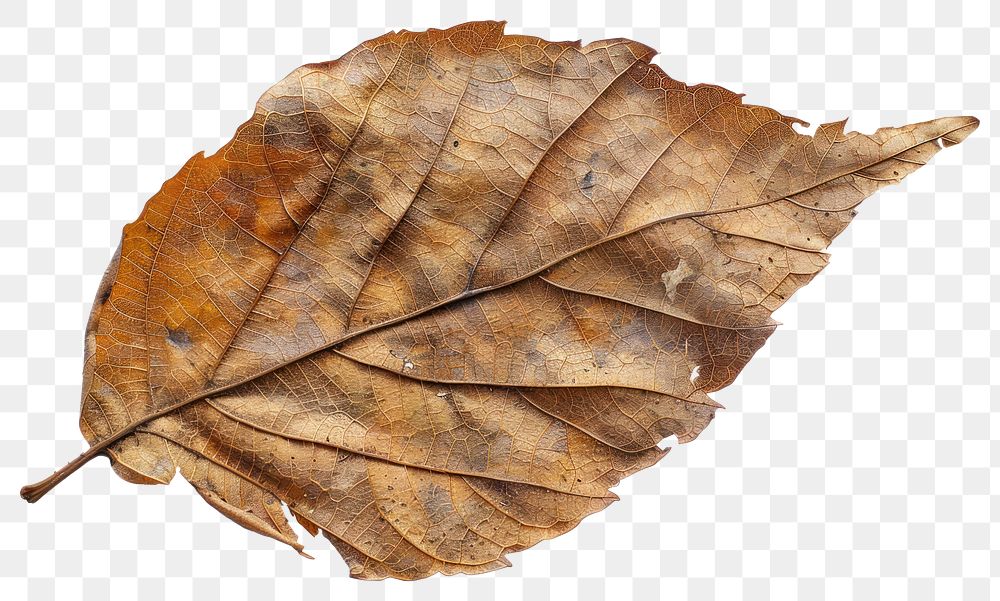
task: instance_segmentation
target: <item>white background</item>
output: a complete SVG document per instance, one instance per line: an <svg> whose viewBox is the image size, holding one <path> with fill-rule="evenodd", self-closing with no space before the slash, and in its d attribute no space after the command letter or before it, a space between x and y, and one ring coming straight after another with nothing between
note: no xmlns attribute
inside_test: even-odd
<svg viewBox="0 0 1000 601"><path fill-rule="evenodd" d="M990 599L999 507L996 405L1000 322L998 181L991 157L1000 140L993 94L1000 79L1000 11L981 1L813 3L700 0L686 3L557 1L404 3L386 0L273 5L267 2L89 2L6 2L0 13L0 550L0 596L6 599L270 599L601 599ZM206 505L180 477L169 487L138 487L117 479L103 459L94 461L34 506L17 498L18 487L43 476L84 449L77 423L83 328L98 281L124 225L188 157L201 149L211 153L235 131L264 89L303 62L327 60L388 29L440 27L479 18L507 19L508 30L556 39L632 37L661 50L657 61L677 80L718 83L813 124L851 117L848 128L863 131L945 115L972 114L983 120L980 129L961 146L941 152L930 165L866 202L849 230L833 244L831 265L775 316L784 324L733 385L714 396L727 407L701 437L615 489L623 500L568 534L511 557L515 567L485 576L374 583L349 581L344 563L325 541L303 535L314 562L233 524Z"/></svg>

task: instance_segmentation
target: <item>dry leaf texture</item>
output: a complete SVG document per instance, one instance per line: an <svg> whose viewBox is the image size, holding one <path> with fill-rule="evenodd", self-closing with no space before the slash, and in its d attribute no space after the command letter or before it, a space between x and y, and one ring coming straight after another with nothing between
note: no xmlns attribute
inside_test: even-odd
<svg viewBox="0 0 1000 601"><path fill-rule="evenodd" d="M149 200L138 220L128 226L99 291L87 331L80 428L93 448L65 471L23 492L32 501L93 455L106 453L119 476L136 483L167 483L178 470L212 506L245 527L302 549L281 508L283 503L312 534L323 532L359 578L420 578L436 573L478 573L509 565L505 555L566 531L616 499L608 488L666 455L657 445L668 435L688 442L706 427L718 406L706 394L730 384L776 327L770 314L828 263L823 249L847 226L861 200L919 168L942 147L961 142L978 124L973 117L951 117L868 134L844 133L844 122L822 125L812 137L794 131L796 121L714 85L684 85L649 63L654 50L622 38L583 45L503 34L503 24L483 21L440 31L390 33L361 45L336 61L305 65L271 88L233 139L212 156L196 155Z"/></svg>

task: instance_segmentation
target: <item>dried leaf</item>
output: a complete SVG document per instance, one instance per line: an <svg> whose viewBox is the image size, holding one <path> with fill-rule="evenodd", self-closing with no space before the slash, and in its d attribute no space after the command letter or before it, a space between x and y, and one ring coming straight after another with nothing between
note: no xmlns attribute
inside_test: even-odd
<svg viewBox="0 0 1000 601"><path fill-rule="evenodd" d="M509 564L506 555L567 531L616 499L608 488L666 455L656 444L672 434L682 443L698 436L719 406L706 394L730 384L777 326L770 314L828 263L823 250L846 226L863 198L915 171L942 147L962 142L979 124L973 117L952 117L864 134L844 133L844 122L822 125L812 137L794 131L796 121L714 85L685 86L649 63L655 51L632 40L604 40L584 46L504 34L501 23L470 23L443 31L391 33L363 44L336 61L302 66L268 91L232 140L212 156L196 155L150 199L138 220L128 226L99 291L87 331L80 428L93 447L61 471L22 492L32 502L96 454L107 454L119 476L136 483L167 483L178 469L208 502L240 525L302 549L280 506L282 502L313 535L321 532L340 550L355 577L371 579L486 572Z"/></svg>

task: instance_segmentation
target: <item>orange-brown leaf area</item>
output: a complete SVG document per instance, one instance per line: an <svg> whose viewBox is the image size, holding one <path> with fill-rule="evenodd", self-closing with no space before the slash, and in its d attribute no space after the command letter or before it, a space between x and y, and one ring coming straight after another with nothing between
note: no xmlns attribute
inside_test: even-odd
<svg viewBox="0 0 1000 601"><path fill-rule="evenodd" d="M821 125L813 137L796 132L794 120L714 85L685 85L649 62L655 51L637 42L613 38L584 45L503 33L503 23L481 22L425 32L395 32L367 42L335 61L304 65L267 91L232 140L211 156L196 155L149 200L137 221L128 225L98 295L88 327L80 425L92 447L108 454L118 475L137 483L167 483L178 470L212 506L244 527L302 549L282 510L283 503L308 531L329 538L357 578L421 578L436 573L480 573L509 565L506 555L567 531L617 498L608 489L667 454L657 445L669 435L684 443L698 436L719 406L706 394L729 385L777 326L770 314L828 263L823 250L848 224L861 200L919 168L941 148L961 142L978 124L973 117L952 117L864 134L845 133L843 122Z"/></svg>

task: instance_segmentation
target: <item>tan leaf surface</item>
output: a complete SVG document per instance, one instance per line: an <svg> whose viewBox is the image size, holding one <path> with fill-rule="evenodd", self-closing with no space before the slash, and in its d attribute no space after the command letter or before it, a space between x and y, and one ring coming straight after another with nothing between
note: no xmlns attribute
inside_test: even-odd
<svg viewBox="0 0 1000 601"><path fill-rule="evenodd" d="M269 90L231 141L212 156L196 155L150 199L137 221L128 225L99 292L87 330L80 428L93 447L66 468L21 493L32 502L96 454L107 454L119 476L136 483L168 483L178 470L212 506L244 527L302 549L281 508L284 503L306 530L329 538L358 578L420 578L436 573L479 573L509 565L506 555L567 531L617 498L608 488L662 458L661 439L692 440L709 424L718 405L706 394L730 384L777 326L770 314L828 263L823 250L847 225L860 201L925 164L940 148L961 142L979 123L972 117L952 117L864 134L844 133L844 122L822 125L812 137L794 131L796 121L714 85L685 86L649 63L654 50L622 38L583 45L503 34L503 24L483 21L440 31L390 33L361 45L336 61L302 66Z"/></svg>

